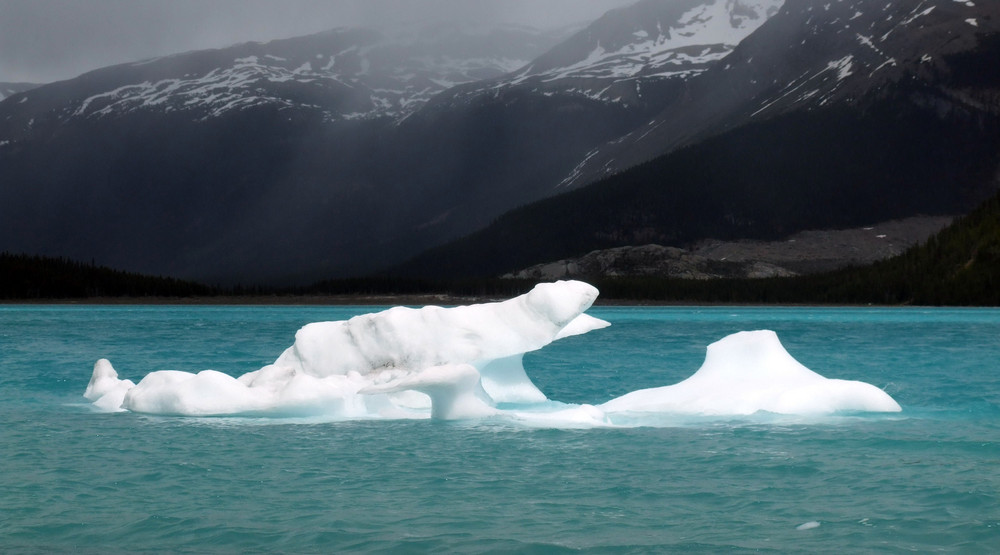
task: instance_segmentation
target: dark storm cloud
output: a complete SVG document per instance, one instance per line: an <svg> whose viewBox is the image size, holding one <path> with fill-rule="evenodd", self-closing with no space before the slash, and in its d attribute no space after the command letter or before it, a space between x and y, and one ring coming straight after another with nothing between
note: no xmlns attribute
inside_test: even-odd
<svg viewBox="0 0 1000 555"><path fill-rule="evenodd" d="M633 0L288 0L0 0L0 81L45 82L68 78L98 67L182 51L218 47L251 40L266 40L306 34L340 26L395 26L444 20L520 23L544 28L581 23L595 19L608 9L627 4Z"/></svg>

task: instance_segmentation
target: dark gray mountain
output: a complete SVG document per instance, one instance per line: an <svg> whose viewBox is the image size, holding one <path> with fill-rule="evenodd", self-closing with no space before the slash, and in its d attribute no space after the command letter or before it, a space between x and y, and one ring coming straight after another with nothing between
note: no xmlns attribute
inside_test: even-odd
<svg viewBox="0 0 1000 555"><path fill-rule="evenodd" d="M995 190L1000 137L996 59L1000 59L997 2L852 0L646 0L609 14L561 43L524 29L481 30L443 29L390 38L368 29L342 29L301 38L184 54L107 68L0 100L0 250L72 257L128 270L221 282L297 282L371 272L481 228L512 208L548 199L499 219L500 226L464 242L464 250L424 258L423 270L475 273L503 271L607 247L654 242L674 246L704 238L776 238L802 229L860 225L918 214L959 214ZM610 175L602 184L570 190Z"/></svg>
<svg viewBox="0 0 1000 555"><path fill-rule="evenodd" d="M544 158L536 161L537 154L525 153L510 159L510 163L539 167L513 182L530 178L533 195L518 195L520 200L543 197L568 190L584 182L575 178L577 172L605 141L614 141L647 121L684 91L684 84L727 56L737 44L779 10L785 0L642 0L633 5L613 10L517 71L498 78L456 87L435 97L421 113L435 122L489 106L491 121L515 122L522 129L509 135L511 143L530 144L544 153ZM562 122L553 129L553 119ZM532 107L522 113L525 104Z"/></svg>
<svg viewBox="0 0 1000 555"><path fill-rule="evenodd" d="M647 123L601 147L570 175L576 184L604 177L591 185L506 214L488 229L419 257L399 271L424 275L493 275L537 264L581 255L592 250L650 243L682 247L703 239L779 239L801 230L856 227L916 215L963 214L1000 188L1000 7L1000 3L933 0L906 3L887 0L791 0L719 64L691 79L663 111Z"/></svg>
<svg viewBox="0 0 1000 555"><path fill-rule="evenodd" d="M661 107L665 101L662 92L703 72L730 53L736 45L778 11L785 0L642 0L633 5L610 11L585 29L567 39L519 70L494 80L457 89L437 101L457 103L488 94L498 95L513 89L528 90L549 95L573 95L636 107Z"/></svg>
<svg viewBox="0 0 1000 555"><path fill-rule="evenodd" d="M793 111L812 111L841 106L861 112L896 93L905 95L898 99L898 110L934 105L953 116L967 112L972 118L991 111L988 99L979 99L983 86L990 86L997 73L986 67L983 74L970 76L956 56L987 44L1000 27L1000 3L947 0L918 0L903 2L860 0L819 1L789 0L776 18L737 47L723 64L710 68L698 79L687 81L684 91L646 124L596 150L572 175L566 176L572 186L587 183L740 126L763 122ZM956 82L955 71L964 71L963 82Z"/></svg>
<svg viewBox="0 0 1000 555"><path fill-rule="evenodd" d="M394 174L385 180L420 185L423 195L437 201L423 220L396 226L401 235L387 242L385 246L418 240L425 248L482 228L505 210L568 190L561 186L568 174L598 146L635 128L661 109L686 80L704 71L778 10L782 0L647 0L610 12L518 71L493 79L457 86L434 97L427 105L400 123L392 145Z"/></svg>
<svg viewBox="0 0 1000 555"><path fill-rule="evenodd" d="M343 29L300 38L177 55L107 68L15 95L0 104L0 250L71 257L133 271L223 282L296 282L361 273L396 263L425 249L483 227L504 211L557 193L556 185L597 146L628 132L661 108L668 94L647 94L659 82L673 87L715 62L779 6L779 0L645 0L634 7L612 12L543 57L553 38L516 27L489 31L440 28L409 36L388 38L368 29ZM615 88L646 96L643 102L626 101ZM718 43L723 30L736 34L732 42Z"/></svg>
<svg viewBox="0 0 1000 555"><path fill-rule="evenodd" d="M262 106L316 113L326 121L403 117L416 110L436 94L453 86L502 75L519 67L554 44L559 36L549 36L521 26L474 30L440 25L392 37L371 29L338 29L302 37L166 56L94 71L75 79L46 86L44 90L18 99L31 104L11 113L18 117L55 119L66 125L81 119L90 120L122 118L137 112L160 114L183 112L195 119L205 120Z"/></svg>
<svg viewBox="0 0 1000 555"><path fill-rule="evenodd" d="M366 29L342 29L300 38L182 54L102 69L14 95L0 104L0 250L71 257L130 270L228 282L292 279L358 271L398 254L381 246L400 223L426 220L417 184L392 169L409 158L395 126L436 94L458 84L501 75L524 64L553 44L555 38L524 28L465 29L438 27L408 36L390 38Z"/></svg>

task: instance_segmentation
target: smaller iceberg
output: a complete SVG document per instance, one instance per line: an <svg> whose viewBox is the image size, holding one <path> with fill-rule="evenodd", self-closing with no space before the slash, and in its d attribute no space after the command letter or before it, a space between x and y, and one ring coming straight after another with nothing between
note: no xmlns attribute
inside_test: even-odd
<svg viewBox="0 0 1000 555"><path fill-rule="evenodd" d="M794 415L824 415L839 412L900 412L901 406L882 390L868 383L826 378L802 365L786 351L773 330L737 332L708 346L705 361L696 373L682 382L673 385L634 391L599 406L606 413L649 412L708 415L749 415L761 411Z"/></svg>

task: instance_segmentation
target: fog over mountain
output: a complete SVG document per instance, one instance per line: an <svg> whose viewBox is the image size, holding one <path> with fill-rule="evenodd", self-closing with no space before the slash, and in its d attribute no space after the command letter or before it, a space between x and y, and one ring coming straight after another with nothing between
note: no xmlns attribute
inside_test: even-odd
<svg viewBox="0 0 1000 555"><path fill-rule="evenodd" d="M292 0L277 2L266 0L61 0L0 0L0 82L50 82L69 78L100 67L186 51L223 47L246 41L261 41L305 35L339 27L399 28L446 22L508 23L548 28L587 24L609 9L631 3L626 0L342 0L334 2L318 0Z"/></svg>

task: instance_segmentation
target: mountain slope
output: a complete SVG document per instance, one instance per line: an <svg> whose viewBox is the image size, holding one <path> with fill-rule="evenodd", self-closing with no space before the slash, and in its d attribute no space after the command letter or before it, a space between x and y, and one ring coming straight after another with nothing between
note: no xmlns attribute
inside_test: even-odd
<svg viewBox="0 0 1000 555"><path fill-rule="evenodd" d="M662 118L658 130L679 129L679 135L635 134L614 146L629 145L631 156L663 149L669 153L587 187L509 213L487 229L416 259L399 271L424 275L495 275L604 248L651 243L681 247L700 239L777 239L805 229L853 227L916 215L943 215L966 212L997 190L1000 159L1000 78L995 60L1000 59L998 4L959 5L960 10L938 2L945 19L932 26L896 26L892 32L894 43L910 45L916 59L866 71L856 83L835 68L819 72L831 74L820 93L791 96L776 84L766 103L753 94L745 95L738 79L717 94L730 99L713 105L747 115L698 128ZM800 54L825 69L831 57L863 59L870 46L854 37L853 50L843 51L839 30L844 27L843 13L833 5L879 13L895 4L884 0L846 1L840 3L792 2L743 42L723 64L689 81L690 91L713 90L727 73L746 76L746 90L780 63L758 57L760 45L784 45L800 29L801 17L834 35L813 37L815 47ZM696 95L681 103L690 109L672 114L681 122L708 122L696 113L706 97ZM903 20L939 13L927 7ZM881 71L894 73L890 80L879 77ZM968 23L970 13L976 14L977 26Z"/></svg>
<svg viewBox="0 0 1000 555"><path fill-rule="evenodd" d="M456 87L438 96L424 110L435 113L460 110L467 107L510 102L514 99L545 97L568 103L594 102L613 105L629 118L624 128L631 129L662 109L681 91L685 82L707 70L731 52L738 43L778 11L785 0L641 0L635 4L613 10L518 70L502 76Z"/></svg>
<svg viewBox="0 0 1000 555"><path fill-rule="evenodd" d="M544 53L553 38L515 27L491 31L450 28L392 38L366 29L341 29L305 37L176 55L103 69L16 95L0 103L0 249L80 259L134 271L221 283L300 283L326 277L370 272L484 226L504 211L555 194L555 186L595 147L630 131L661 105L656 96L641 106L580 92L577 77L549 81L540 89L526 81L496 89L495 84L515 77L500 75ZM614 12L572 42L585 58L600 45L653 45L650 36L639 36L645 12ZM757 14L715 13L737 28ZM775 0L725 0L727 6L774 5ZM660 10L675 0L645 0L638 8ZM691 15L683 32L693 32L698 18ZM554 67L538 63L537 71ZM705 0L712 7L723 0Z"/></svg>
<svg viewBox="0 0 1000 555"><path fill-rule="evenodd" d="M695 281L657 278L609 278L595 281L604 297L621 299L668 300L674 302L887 304L1000 306L1000 196L994 196L923 243L913 247L902 254L869 266L849 268L833 272L791 278Z"/></svg>
<svg viewBox="0 0 1000 555"><path fill-rule="evenodd" d="M107 68L17 94L0 104L0 249L90 260L133 271L225 282L291 280L333 272L352 273L403 255L393 250L417 247L381 245L435 213L434 201L420 198L420 180L395 181L395 160L411 158L394 126L436 93L458 82L494 76L523 63L549 46L545 35L518 28L493 31L450 29L391 40L364 29L337 30L306 37L183 54Z"/></svg>
<svg viewBox="0 0 1000 555"><path fill-rule="evenodd" d="M441 243L487 225L498 213L561 192L566 176L599 145L634 129L664 105L688 79L704 71L777 10L782 0L644 0L626 8L614 10L517 71L501 77L458 86L440 94L399 124L392 143L394 180L426 187L426 196L443 200L417 226L400 225L398 238L382 245L412 243L418 236L425 247Z"/></svg>
<svg viewBox="0 0 1000 555"><path fill-rule="evenodd" d="M976 114L991 111L989 93L979 90L996 73L990 67L968 68L955 57L971 50L997 32L1000 21L1000 6L995 2L940 0L897 2L885 0L855 0L825 1L799 0L786 3L779 13L741 44L722 63L687 83L686 90L643 126L599 149L569 177L571 185L583 184L739 126L762 121L796 110L816 110L842 104L864 112L867 106L908 88L906 104L936 105L938 110Z"/></svg>
<svg viewBox="0 0 1000 555"><path fill-rule="evenodd" d="M314 110L329 120L406 116L436 94L454 85L495 77L520 67L555 42L539 31L518 27L473 30L437 25L392 36L371 29L344 28L291 39L246 43L225 48L184 53L96 70L72 80L55 84L20 99L37 107L19 111L16 115L37 120L49 113L64 124L76 119L92 120L109 117L122 117L137 111L160 113L188 112L194 118L206 119L258 106Z"/></svg>
<svg viewBox="0 0 1000 555"><path fill-rule="evenodd" d="M646 0L608 15L546 52L548 39L518 28L492 32L460 30L391 39L370 30L343 29L300 38L177 55L104 69L0 100L0 249L82 259L133 271L225 283L294 283L375 271L487 225L501 214L649 159L592 191L545 205L554 215L528 208L513 219L525 225L512 258L510 241L497 241L495 254L473 252L463 263L520 261L505 270L601 248L653 241L675 246L701 238L778 237L807 228L852 226L918 214L962 213L995 187L997 140L996 76L998 3L962 1L812 0ZM718 28L746 39L719 43Z"/></svg>
<svg viewBox="0 0 1000 555"><path fill-rule="evenodd" d="M778 11L784 0L642 0L636 4L611 11L589 26L519 70L492 83L492 89L527 85L537 89L579 94L608 101L635 104L659 101L644 97L643 90L655 91L657 83L670 80L684 80L705 71L732 51L736 45Z"/></svg>
<svg viewBox="0 0 1000 555"><path fill-rule="evenodd" d="M813 230L799 232L779 241L757 241L742 239L734 241L705 240L697 243L688 250L651 244L592 251L581 257L532 266L503 276L514 278L533 278L537 280L576 279L588 280L612 276L656 276L664 278L680 277L698 279L713 279L723 277L738 277L755 278L809 274L831 271L847 267L868 265L900 254L913 246L923 242L952 223L954 219L946 216L929 217L923 216L890 221L875 225L849 229Z"/></svg>

